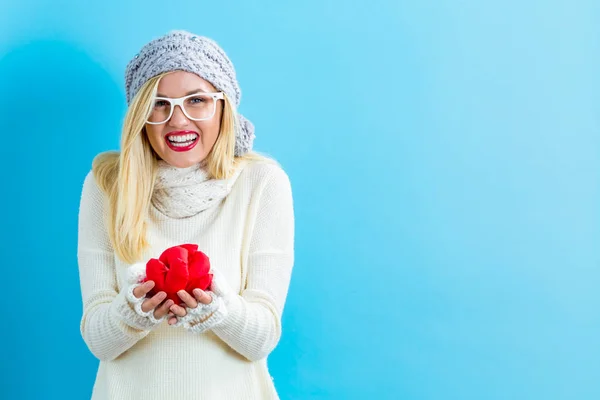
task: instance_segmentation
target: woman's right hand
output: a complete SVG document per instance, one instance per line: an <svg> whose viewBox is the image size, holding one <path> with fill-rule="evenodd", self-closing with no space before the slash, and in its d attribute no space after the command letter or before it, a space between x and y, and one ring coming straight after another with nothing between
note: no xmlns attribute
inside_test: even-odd
<svg viewBox="0 0 600 400"><path fill-rule="evenodd" d="M166 297L166 293L164 291L160 291L150 298L147 299L142 303L141 308L144 313L154 309L154 318L158 320L168 314L170 307L175 303L170 299L162 303ZM145 283L138 286L133 290L133 294L137 299L144 297L155 285L154 281L146 281Z"/></svg>

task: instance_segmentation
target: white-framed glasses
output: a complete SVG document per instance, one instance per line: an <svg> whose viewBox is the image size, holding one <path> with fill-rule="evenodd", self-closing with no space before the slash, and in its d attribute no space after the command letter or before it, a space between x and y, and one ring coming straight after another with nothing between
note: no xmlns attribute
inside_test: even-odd
<svg viewBox="0 0 600 400"><path fill-rule="evenodd" d="M199 121L211 119L215 115L217 100L225 99L223 92L209 93L199 93L193 94L178 98L155 97L154 101L146 122L155 125L165 123L172 117L175 107L179 106L187 118L195 121Z"/></svg>

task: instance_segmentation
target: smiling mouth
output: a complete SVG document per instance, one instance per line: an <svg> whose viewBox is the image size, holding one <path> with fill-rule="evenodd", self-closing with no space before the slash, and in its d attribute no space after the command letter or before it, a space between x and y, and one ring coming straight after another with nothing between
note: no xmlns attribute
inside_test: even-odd
<svg viewBox="0 0 600 400"><path fill-rule="evenodd" d="M175 132L166 135L165 140L167 144L172 150L179 151L187 151L193 148L197 143L199 138L199 134L195 132Z"/></svg>

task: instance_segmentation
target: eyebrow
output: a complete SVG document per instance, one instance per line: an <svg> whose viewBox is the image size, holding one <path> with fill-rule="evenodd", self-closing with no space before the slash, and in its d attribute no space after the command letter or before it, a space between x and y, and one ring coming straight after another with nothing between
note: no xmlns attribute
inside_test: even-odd
<svg viewBox="0 0 600 400"><path fill-rule="evenodd" d="M181 97L183 97L198 93L206 93L206 91L202 89L199 88L188 92L183 96ZM156 97L166 97L168 98L170 96L163 95L165 94L157 93Z"/></svg>

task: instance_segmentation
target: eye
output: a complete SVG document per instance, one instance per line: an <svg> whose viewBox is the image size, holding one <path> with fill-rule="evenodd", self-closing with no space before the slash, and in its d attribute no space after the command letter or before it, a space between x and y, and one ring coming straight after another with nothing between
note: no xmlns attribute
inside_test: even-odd
<svg viewBox="0 0 600 400"><path fill-rule="evenodd" d="M212 100L210 97L202 95L198 95L196 96L191 97L188 99L188 103L192 105L198 105L206 103L210 100Z"/></svg>
<svg viewBox="0 0 600 400"><path fill-rule="evenodd" d="M161 108L165 107L169 105L169 102L164 100L156 100L154 106L156 108Z"/></svg>
<svg viewBox="0 0 600 400"><path fill-rule="evenodd" d="M206 96L194 96L189 99L189 102L192 104L198 104L205 103L207 100Z"/></svg>

